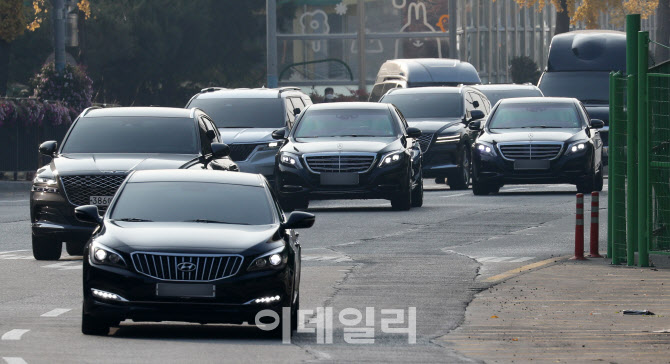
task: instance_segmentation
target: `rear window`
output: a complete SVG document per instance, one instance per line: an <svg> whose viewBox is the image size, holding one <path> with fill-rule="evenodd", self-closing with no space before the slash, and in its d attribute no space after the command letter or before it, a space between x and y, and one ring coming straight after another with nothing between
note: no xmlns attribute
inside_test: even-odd
<svg viewBox="0 0 670 364"><path fill-rule="evenodd" d="M188 118L134 117L83 117L77 121L66 140L61 152L66 153L161 153L184 154L196 154L200 152L196 135L195 120Z"/></svg>
<svg viewBox="0 0 670 364"><path fill-rule="evenodd" d="M576 98L586 104L609 104L609 72L548 72L543 75L540 83L538 86L544 95L548 97L569 97Z"/></svg>
<svg viewBox="0 0 670 364"><path fill-rule="evenodd" d="M308 109L300 120L294 135L295 138L341 137L388 137L397 135L399 131L397 123L388 109L343 109L321 110L310 110Z"/></svg>
<svg viewBox="0 0 670 364"><path fill-rule="evenodd" d="M510 98L531 97L543 97L542 93L538 90L534 89L513 89L511 90L480 90L487 97L491 104L491 105L495 105L500 99Z"/></svg>
<svg viewBox="0 0 670 364"><path fill-rule="evenodd" d="M488 124L490 129L540 128L582 128L582 121L574 104L553 104L531 103L526 104L508 103L502 103L497 108Z"/></svg>
<svg viewBox="0 0 670 364"><path fill-rule="evenodd" d="M178 222L199 220L203 222L250 225L259 225L272 224L274 220L268 195L264 187L215 183L191 182L162 182L128 183L119 196L111 214L111 219L141 219L156 222Z"/></svg>
<svg viewBox="0 0 670 364"><path fill-rule="evenodd" d="M391 94L384 97L380 102L394 104L407 119L418 118L458 118L463 116L463 99L461 94L453 93L425 94L427 93L413 93L408 94Z"/></svg>
<svg viewBox="0 0 670 364"><path fill-rule="evenodd" d="M205 99L195 99L187 107L197 107L205 111L214 121L217 127L222 128L281 128L285 126L285 116L283 106L284 100L280 98L222 98L212 99L209 98Z"/></svg>

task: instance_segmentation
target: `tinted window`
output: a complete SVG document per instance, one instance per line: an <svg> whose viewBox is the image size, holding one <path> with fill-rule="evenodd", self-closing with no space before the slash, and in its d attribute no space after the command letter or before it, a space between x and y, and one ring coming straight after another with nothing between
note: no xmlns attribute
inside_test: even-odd
<svg viewBox="0 0 670 364"><path fill-rule="evenodd" d="M218 128L234 128L238 127L257 128L280 128L285 126L285 120L283 106L284 101L280 98L233 98L227 99L221 98L219 99L196 99L191 102L188 107L197 107L205 111L214 121Z"/></svg>
<svg viewBox="0 0 670 364"><path fill-rule="evenodd" d="M207 132L207 128L204 121L201 119L199 122L199 130L201 141L202 150L203 154L207 155L212 153L211 143L211 139L208 137Z"/></svg>
<svg viewBox="0 0 670 364"><path fill-rule="evenodd" d="M499 105L488 124L490 129L534 128L582 128L582 121L574 104L542 104L538 103L518 104L513 103Z"/></svg>
<svg viewBox="0 0 670 364"><path fill-rule="evenodd" d="M390 136L394 136L398 134L398 126L388 109L367 110L363 109L336 109L332 110L306 110L297 127L294 138L306 138L340 136L376 136L381 137Z"/></svg>
<svg viewBox="0 0 670 364"><path fill-rule="evenodd" d="M609 73L605 72L548 72L543 75L541 82L538 86L544 95L550 97L574 97L585 103L600 103L605 104L609 103Z"/></svg>
<svg viewBox="0 0 670 364"><path fill-rule="evenodd" d="M188 118L129 117L85 117L78 120L64 144L62 153L161 153L194 154L199 153L195 124L193 120Z"/></svg>
<svg viewBox="0 0 670 364"><path fill-rule="evenodd" d="M463 116L463 112L462 99L460 94L435 94L418 93L414 94L392 94L385 96L381 102L394 104L403 114L407 119L420 118L458 118Z"/></svg>
<svg viewBox="0 0 670 364"><path fill-rule="evenodd" d="M194 220L199 219L216 221L234 224L256 225L271 224L274 220L269 199L265 189L261 187L213 183L204 183L192 182L166 182L128 183L119 196L111 214L111 219L135 218L149 220L157 222L173 222Z"/></svg>
<svg viewBox="0 0 670 364"><path fill-rule="evenodd" d="M378 84L373 87L373 88L370 95L370 99L368 99L372 102L375 102L379 100L383 94L382 92L384 87L384 84Z"/></svg>
<svg viewBox="0 0 670 364"><path fill-rule="evenodd" d="M510 98L529 97L543 97L540 91L533 89L512 89L510 90L486 90L482 91L490 101L491 105L495 105L500 99Z"/></svg>

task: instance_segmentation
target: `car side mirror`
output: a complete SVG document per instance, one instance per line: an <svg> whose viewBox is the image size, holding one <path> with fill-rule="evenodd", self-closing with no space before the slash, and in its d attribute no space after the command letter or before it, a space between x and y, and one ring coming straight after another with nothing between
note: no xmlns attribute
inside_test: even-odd
<svg viewBox="0 0 670 364"><path fill-rule="evenodd" d="M214 159L221 158L225 157L230 155L230 148L227 144L223 143L212 143L211 146L212 152L212 156Z"/></svg>
<svg viewBox="0 0 670 364"><path fill-rule="evenodd" d="M47 141L42 143L39 147L39 152L44 155L46 156L53 157L57 150L57 142L55 141Z"/></svg>
<svg viewBox="0 0 670 364"><path fill-rule="evenodd" d="M96 205L86 205L80 206L75 208L74 215L79 221L92 223L97 224L101 224L103 220L102 216L100 216L98 208Z"/></svg>
<svg viewBox="0 0 670 364"><path fill-rule="evenodd" d="M604 127L604 121L599 119L591 119L590 122L590 126L591 128L600 129Z"/></svg>
<svg viewBox="0 0 670 364"><path fill-rule="evenodd" d="M286 128L281 128L283 129L279 129L272 132L272 138L276 140L282 140L286 138Z"/></svg>
<svg viewBox="0 0 670 364"><path fill-rule="evenodd" d="M477 131L481 130L481 121L477 120L478 121L473 121L468 124L468 127L470 130Z"/></svg>
<svg viewBox="0 0 670 364"><path fill-rule="evenodd" d="M418 128L414 127L408 127L406 131L408 137L411 138L418 138L422 135L422 131Z"/></svg>
<svg viewBox="0 0 670 364"><path fill-rule="evenodd" d="M301 109L299 108L294 108L293 112L294 114L294 116L296 116L301 113Z"/></svg>
<svg viewBox="0 0 670 364"><path fill-rule="evenodd" d="M472 110L471 113L471 117L469 121L470 122L477 120L483 119L485 116L484 112L480 110Z"/></svg>
<svg viewBox="0 0 670 364"><path fill-rule="evenodd" d="M287 221L283 224L283 228L288 229L293 229L308 228L312 227L315 221L315 216L310 213L300 211L296 211L289 214Z"/></svg>

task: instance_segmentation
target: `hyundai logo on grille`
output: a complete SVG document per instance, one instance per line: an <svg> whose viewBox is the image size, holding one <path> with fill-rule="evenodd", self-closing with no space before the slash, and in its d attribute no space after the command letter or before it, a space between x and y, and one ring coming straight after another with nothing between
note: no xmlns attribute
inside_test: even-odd
<svg viewBox="0 0 670 364"><path fill-rule="evenodd" d="M183 272L191 272L196 270L196 264L188 262L183 262L177 265L177 269Z"/></svg>

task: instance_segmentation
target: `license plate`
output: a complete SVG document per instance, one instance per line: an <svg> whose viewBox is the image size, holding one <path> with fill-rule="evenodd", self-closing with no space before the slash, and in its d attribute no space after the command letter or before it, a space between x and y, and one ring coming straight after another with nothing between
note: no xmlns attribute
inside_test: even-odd
<svg viewBox="0 0 670 364"><path fill-rule="evenodd" d="M109 206L114 196L90 196L90 203L91 205L104 206Z"/></svg>
<svg viewBox="0 0 670 364"><path fill-rule="evenodd" d="M320 183L323 185L359 185L359 174L355 173L322 173L320 176Z"/></svg>
<svg viewBox="0 0 670 364"><path fill-rule="evenodd" d="M514 163L514 170L546 170L550 168L550 160L516 160Z"/></svg>
<svg viewBox="0 0 670 364"><path fill-rule="evenodd" d="M211 284L187 284L165 283L156 283L156 296L165 297L215 297L215 286Z"/></svg>

